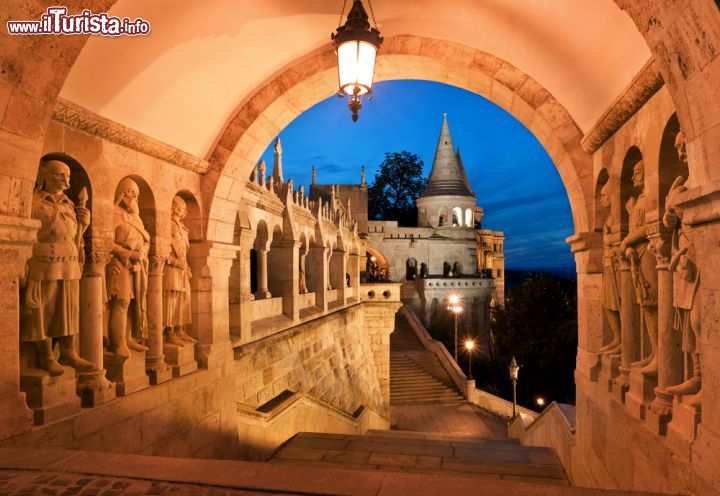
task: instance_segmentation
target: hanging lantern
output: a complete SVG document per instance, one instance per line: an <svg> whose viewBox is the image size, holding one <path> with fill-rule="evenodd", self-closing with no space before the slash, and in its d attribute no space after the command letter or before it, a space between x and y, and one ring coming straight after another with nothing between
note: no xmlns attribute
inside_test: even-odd
<svg viewBox="0 0 720 496"><path fill-rule="evenodd" d="M357 121L359 111L362 106L362 100L365 95L371 95L376 55L383 41L373 16L375 27L371 27L361 0L354 0L353 5L347 17L346 23L338 27L336 32L331 35L338 58L339 96L347 96L353 121ZM369 5L372 14L372 6L368 0Z"/></svg>

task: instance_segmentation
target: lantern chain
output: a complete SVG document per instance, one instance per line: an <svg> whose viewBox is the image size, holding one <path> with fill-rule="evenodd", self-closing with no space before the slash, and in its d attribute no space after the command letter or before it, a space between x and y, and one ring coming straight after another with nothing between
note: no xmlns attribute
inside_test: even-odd
<svg viewBox="0 0 720 496"><path fill-rule="evenodd" d="M342 25L342 21L344 12L346 5L347 0L343 0L343 3L339 19L338 24L338 28Z"/></svg>
<svg viewBox="0 0 720 496"><path fill-rule="evenodd" d="M371 0L368 0L369 7L372 19L376 29L378 29L377 23L375 17L373 8Z"/></svg>

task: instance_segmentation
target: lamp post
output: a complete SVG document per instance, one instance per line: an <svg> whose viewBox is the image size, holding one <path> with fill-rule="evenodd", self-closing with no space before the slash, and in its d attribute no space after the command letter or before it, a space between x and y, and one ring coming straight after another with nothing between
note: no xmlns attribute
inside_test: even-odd
<svg viewBox="0 0 720 496"><path fill-rule="evenodd" d="M513 356L509 367L510 377L512 382L513 388L513 411L512 418L514 419L516 415L516 386L518 379L519 366L514 356Z"/></svg>
<svg viewBox="0 0 720 496"><path fill-rule="evenodd" d="M354 123L358 118L358 113L362 106L362 100L363 96L372 94L372 88L376 55L383 41L377 26L370 0L368 2L375 26L371 27L361 0L354 0L345 24L337 27L336 33L331 34L338 60L339 96L347 96ZM341 11L341 21L343 12Z"/></svg>
<svg viewBox="0 0 720 496"><path fill-rule="evenodd" d="M472 362L472 351L474 350L475 344L473 340L469 339L465 341L465 348L468 354L468 379L473 379L471 370Z"/></svg>
<svg viewBox="0 0 720 496"><path fill-rule="evenodd" d="M449 299L450 305L446 308L453 313L454 317L454 358L457 364L458 358L458 341L457 337L458 327L458 318L460 314L463 310L460 304L460 298L456 295L450 295Z"/></svg>

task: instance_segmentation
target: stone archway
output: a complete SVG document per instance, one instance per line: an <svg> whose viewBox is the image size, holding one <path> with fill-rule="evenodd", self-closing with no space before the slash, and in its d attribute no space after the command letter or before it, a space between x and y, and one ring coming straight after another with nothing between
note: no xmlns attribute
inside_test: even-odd
<svg viewBox="0 0 720 496"><path fill-rule="evenodd" d="M581 149L582 133L565 108L537 82L510 64L486 53L467 46L442 40L404 35L387 38L377 62L376 80L407 79L422 79L450 84L476 93L489 99L521 121L543 145L557 168L569 197L576 232L588 232L588 216L592 203L592 157ZM240 105L220 136L210 156L210 167L204 187L208 208L208 239L226 243L231 237L234 207L239 204L244 183L268 143L294 118L308 108L333 93L336 83L335 56L331 49L325 48L295 62L271 79L253 95Z"/></svg>

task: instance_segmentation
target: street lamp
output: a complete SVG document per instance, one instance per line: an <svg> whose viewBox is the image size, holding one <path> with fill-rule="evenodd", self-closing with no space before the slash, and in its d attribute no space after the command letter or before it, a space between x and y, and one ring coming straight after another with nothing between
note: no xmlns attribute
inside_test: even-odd
<svg viewBox="0 0 720 496"><path fill-rule="evenodd" d="M338 60L339 96L346 95L348 99L353 121L357 121L359 111L362 106L362 100L363 96L372 94L372 88L376 55L383 41L377 26L370 0L368 2L375 26L371 27L361 0L354 0L352 7L348 14L346 23L338 27L335 33L331 34ZM343 14L341 10L340 20ZM345 6L343 1L343 12Z"/></svg>
<svg viewBox="0 0 720 496"><path fill-rule="evenodd" d="M472 362L472 352L475 348L475 344L473 340L469 339L465 341L465 348L468 354L468 368L469 366L468 375L468 379L473 379L472 376L471 368Z"/></svg>
<svg viewBox="0 0 720 496"><path fill-rule="evenodd" d="M544 407L545 403L545 399L542 397L537 397L536 399L536 403L540 408Z"/></svg>
<svg viewBox="0 0 720 496"><path fill-rule="evenodd" d="M510 377L513 387L513 411L512 418L514 419L516 415L516 403L517 405L516 396L516 386L518 379L519 366L514 356L513 356L509 367Z"/></svg>
<svg viewBox="0 0 720 496"><path fill-rule="evenodd" d="M458 325L458 316L462 313L463 309L460 303L460 298L456 295L449 295L449 301L450 305L446 308L453 313L454 317L454 358L457 364L458 358L458 341L457 337Z"/></svg>

